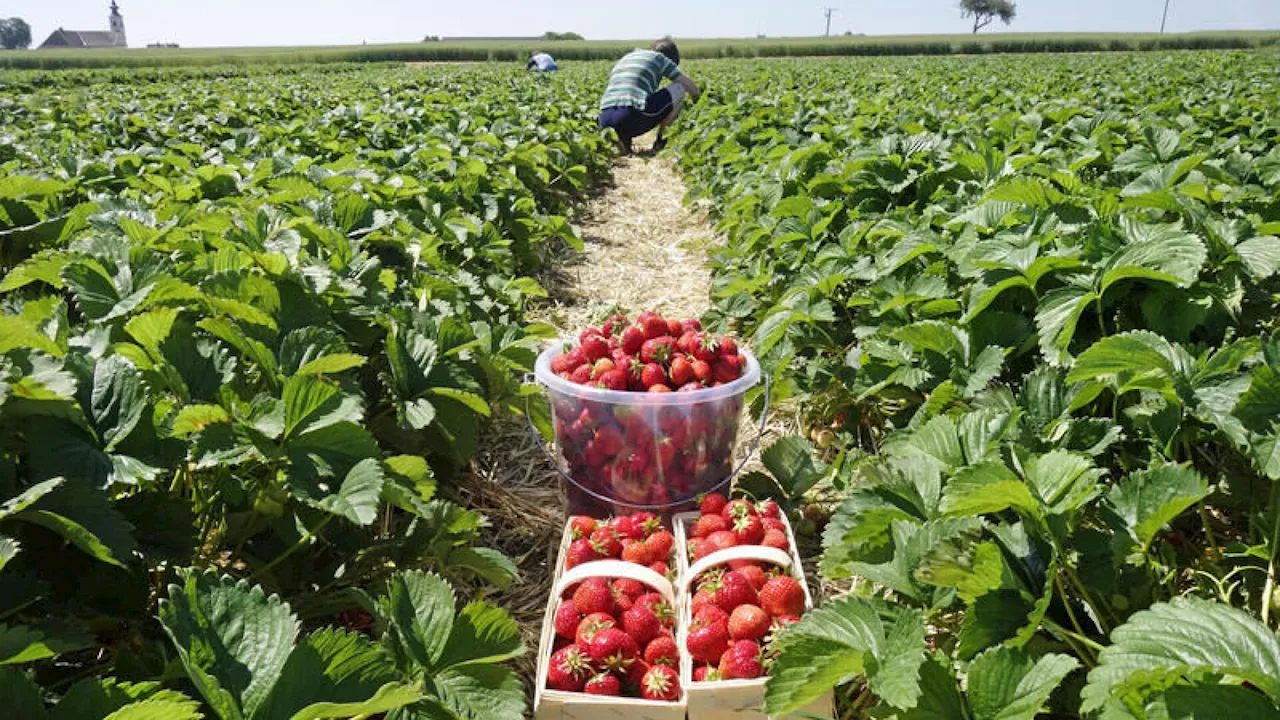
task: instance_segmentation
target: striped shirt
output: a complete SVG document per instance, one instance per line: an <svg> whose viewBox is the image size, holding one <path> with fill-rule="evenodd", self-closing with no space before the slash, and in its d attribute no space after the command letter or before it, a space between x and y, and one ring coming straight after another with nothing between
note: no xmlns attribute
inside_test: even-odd
<svg viewBox="0 0 1280 720"><path fill-rule="evenodd" d="M658 90L663 76L674 81L684 75L674 62L661 53L650 50L636 49L624 56L612 69L609 81L600 104L601 111L612 107L629 107L644 109L648 96Z"/></svg>

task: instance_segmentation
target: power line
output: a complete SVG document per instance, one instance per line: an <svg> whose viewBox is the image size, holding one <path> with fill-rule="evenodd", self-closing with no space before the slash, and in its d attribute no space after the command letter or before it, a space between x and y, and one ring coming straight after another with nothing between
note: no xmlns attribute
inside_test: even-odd
<svg viewBox="0 0 1280 720"><path fill-rule="evenodd" d="M826 26L825 35L830 36L831 21L833 13L838 11L838 8L826 7L823 10L826 21Z"/></svg>
<svg viewBox="0 0 1280 720"><path fill-rule="evenodd" d="M1164 9L1162 17L1160 32L1162 35L1165 31L1168 14L1170 2L1172 0L1165 0Z"/></svg>

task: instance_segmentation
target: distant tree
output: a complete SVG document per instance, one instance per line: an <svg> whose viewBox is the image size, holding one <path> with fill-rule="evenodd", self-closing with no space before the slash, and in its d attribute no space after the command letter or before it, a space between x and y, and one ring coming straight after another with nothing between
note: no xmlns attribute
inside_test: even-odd
<svg viewBox="0 0 1280 720"><path fill-rule="evenodd" d="M0 19L0 46L6 49L27 49L31 43L31 32L30 27L22 18L12 17L5 19Z"/></svg>
<svg viewBox="0 0 1280 720"><path fill-rule="evenodd" d="M582 35L572 32L561 33L557 32L549 31L543 34L542 39L550 41L580 41L585 39Z"/></svg>
<svg viewBox="0 0 1280 720"><path fill-rule="evenodd" d="M1016 3L1012 0L960 0L961 18L973 17L974 21L973 30L974 34L998 18L1007 25L1016 17Z"/></svg>
<svg viewBox="0 0 1280 720"><path fill-rule="evenodd" d="M424 37L423 42L440 42L440 37L436 35L428 35Z"/></svg>

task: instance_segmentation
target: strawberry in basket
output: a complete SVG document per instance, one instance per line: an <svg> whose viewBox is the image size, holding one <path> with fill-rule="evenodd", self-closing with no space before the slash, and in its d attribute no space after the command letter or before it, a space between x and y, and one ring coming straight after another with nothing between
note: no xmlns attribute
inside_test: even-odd
<svg viewBox="0 0 1280 720"><path fill-rule="evenodd" d="M674 610L664 596L639 582L628 578L591 577L568 588L560 599L553 618L556 646L547 669L546 684L547 689L597 695L630 697L669 702L677 701L681 693L679 679L679 654L674 635Z"/></svg>
<svg viewBox="0 0 1280 720"><path fill-rule="evenodd" d="M655 514L648 512L638 512L628 515L621 515L605 520L598 520L582 515L572 517L570 521L571 540L566 556L566 570L597 560L616 559L642 565L665 577L670 577L673 562L674 536Z"/></svg>

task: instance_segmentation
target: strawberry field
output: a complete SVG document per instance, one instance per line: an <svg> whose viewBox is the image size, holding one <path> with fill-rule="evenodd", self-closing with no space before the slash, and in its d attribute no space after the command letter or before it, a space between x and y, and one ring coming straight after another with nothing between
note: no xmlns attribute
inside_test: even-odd
<svg viewBox="0 0 1280 720"><path fill-rule="evenodd" d="M1135 718L1280 718L1277 556L1280 545L1280 94L1275 53L1264 52L706 62L689 67L708 92L677 124L670 158L720 235L706 252L714 275L701 318L599 314L594 330L541 323L564 298L551 284L584 240L576 220L591 191L607 185L614 145L594 125L605 65L584 64L545 78L497 67L277 67L11 73L0 77L0 691L18 718L292 720L335 718L504 720L590 693L648 705L656 718L743 699L777 715L834 705L839 718ZM620 501L550 531L554 538L513 557L494 547L525 530L486 518L464 492L495 425L527 414L547 439L560 434L568 481ZM696 514L671 517L659 507L728 473L737 417L769 405L804 436L775 436L729 492L700 498ZM643 423L644 402L690 406L756 370L770 381L724 401L732 412L685 410L679 421ZM532 377L539 352L571 336L550 367L574 402L548 404ZM521 591L546 609L535 674L525 644L540 631L506 604ZM540 454L510 461L550 471Z"/></svg>
<svg viewBox="0 0 1280 720"><path fill-rule="evenodd" d="M1225 706L1251 717L1276 717L1280 695L1275 564L1280 536L1280 333L1275 312L1280 270L1280 155L1274 56L1217 54L1158 57L1030 58L1013 62L980 60L718 66L705 70L713 93L680 140L680 162L694 196L710 198L726 244L714 253L713 317L736 327L813 427L811 438L831 464L818 490L836 508L822 536L821 575L834 586L853 588L782 634L765 701L770 712L793 711L837 683L853 709L879 718L1033 718L1043 707L1055 717L1216 718ZM808 472L754 481L754 489L790 497L812 489Z"/></svg>

